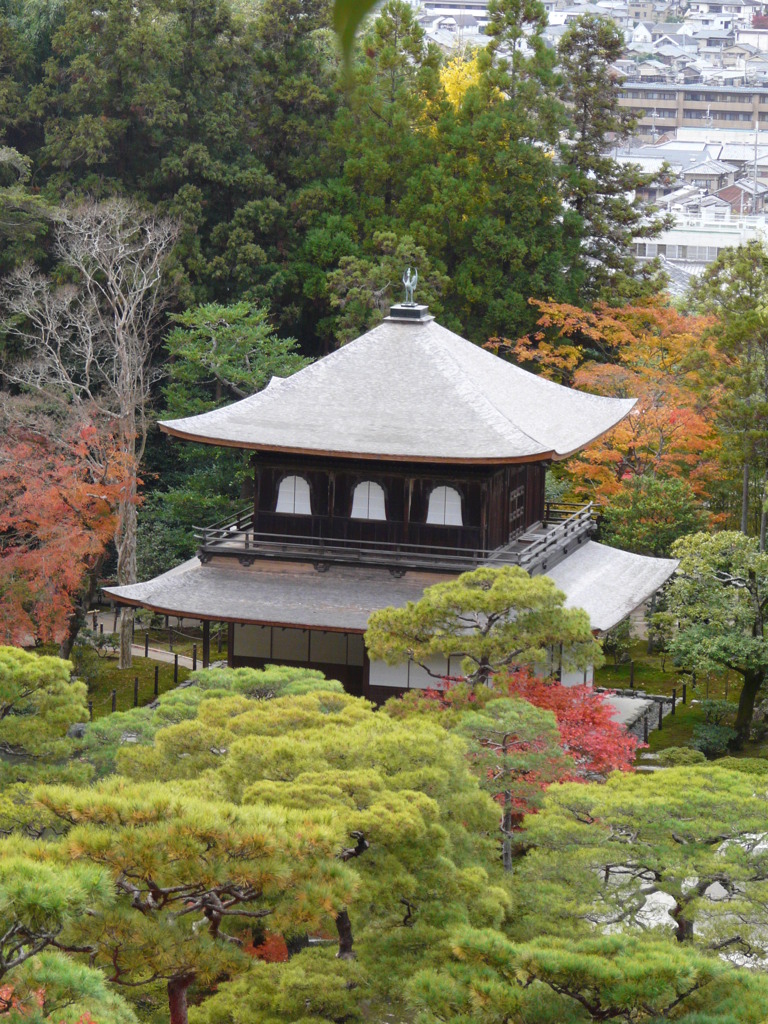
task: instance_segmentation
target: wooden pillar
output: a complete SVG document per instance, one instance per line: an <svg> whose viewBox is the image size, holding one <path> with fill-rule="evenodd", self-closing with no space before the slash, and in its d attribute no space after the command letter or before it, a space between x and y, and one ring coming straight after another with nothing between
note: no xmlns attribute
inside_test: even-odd
<svg viewBox="0 0 768 1024"><path fill-rule="evenodd" d="M258 523L261 483L261 466L257 464L254 475L253 517L253 527L255 533L259 528Z"/></svg>
<svg viewBox="0 0 768 1024"><path fill-rule="evenodd" d="M208 668L210 660L210 621L206 619L202 623L202 657L203 669Z"/></svg>
<svg viewBox="0 0 768 1024"><path fill-rule="evenodd" d="M489 503L489 491L490 483L487 477L482 481L481 488L480 534L480 547L485 551L489 550L488 533Z"/></svg>
<svg viewBox="0 0 768 1024"><path fill-rule="evenodd" d="M409 476L403 480L403 531L402 542L407 543L409 539L412 493L413 491L413 478Z"/></svg>

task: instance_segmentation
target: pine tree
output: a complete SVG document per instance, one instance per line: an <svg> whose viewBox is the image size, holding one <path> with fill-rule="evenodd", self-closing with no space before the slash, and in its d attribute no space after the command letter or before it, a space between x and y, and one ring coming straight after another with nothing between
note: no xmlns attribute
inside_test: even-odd
<svg viewBox="0 0 768 1024"><path fill-rule="evenodd" d="M607 151L632 133L635 124L629 112L619 105L619 84L612 64L624 54L624 35L612 19L587 13L573 20L560 41L558 51L569 115L567 141L562 150L563 167L567 201L578 219L573 228L581 239L577 258L569 271L580 279L579 293L582 300L604 299L617 303L630 297L657 292L663 280L655 263L641 268L634 257L634 240L656 237L667 221L653 216L651 208L640 199L627 197L657 181L658 175L643 175L637 166L619 162Z"/></svg>

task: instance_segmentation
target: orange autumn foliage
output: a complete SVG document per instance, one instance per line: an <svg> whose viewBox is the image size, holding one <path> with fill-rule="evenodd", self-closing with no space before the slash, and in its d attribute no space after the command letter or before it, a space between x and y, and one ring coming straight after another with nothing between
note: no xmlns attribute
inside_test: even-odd
<svg viewBox="0 0 768 1024"><path fill-rule="evenodd" d="M34 641L59 641L66 631L76 600L82 591L88 573L96 567L115 531L115 511L126 477L126 466L113 437L88 424L75 425L57 436L48 429L7 423L0 441L0 643L27 645Z"/></svg>
<svg viewBox="0 0 768 1024"><path fill-rule="evenodd" d="M288 962L289 952L285 940L281 935L266 931L264 941L258 946L254 946L252 942L243 947L245 952L254 957L268 963Z"/></svg>
<svg viewBox="0 0 768 1024"><path fill-rule="evenodd" d="M530 300L540 313L537 333L502 345L518 362L535 367L545 376L593 393L615 397L637 397L636 407L619 425L570 460L568 465L574 497L605 501L620 490L622 481L647 474L688 479L697 495L707 497L720 475L717 457L718 441L714 418L719 394L706 383L720 358L711 338L712 317L682 315L658 297L634 306L615 308L599 303L589 312L570 305Z"/></svg>

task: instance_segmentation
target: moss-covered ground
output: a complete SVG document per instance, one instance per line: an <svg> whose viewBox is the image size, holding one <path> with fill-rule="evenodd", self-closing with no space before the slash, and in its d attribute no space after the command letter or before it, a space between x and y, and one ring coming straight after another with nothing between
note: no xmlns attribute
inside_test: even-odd
<svg viewBox="0 0 768 1024"><path fill-rule="evenodd" d="M676 714L664 716L662 730L657 730L655 717L649 735L649 750L653 752L670 747L687 745L692 736L695 726L704 720L700 701L707 699L724 699L733 702L735 707L741 691L740 679L735 672L714 673L697 679L694 685L689 676L684 676L677 672L669 657L648 653L646 641L634 641L630 649L630 657L635 666L633 672L628 661L617 666L610 661L595 674L595 685L608 688L629 689L632 674L635 688L653 694L671 696L674 687L677 697ZM768 739L746 743L742 750L733 752L736 756L751 757L768 757ZM682 704L683 681L686 683L687 705Z"/></svg>

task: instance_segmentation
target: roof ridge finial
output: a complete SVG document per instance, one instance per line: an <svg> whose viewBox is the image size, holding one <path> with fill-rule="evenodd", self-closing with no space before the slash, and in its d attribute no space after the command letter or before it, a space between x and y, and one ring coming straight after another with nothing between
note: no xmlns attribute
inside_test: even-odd
<svg viewBox="0 0 768 1024"><path fill-rule="evenodd" d="M415 267L412 274L412 269L409 265L403 275L402 281L405 288L405 300L404 305L409 306L415 306L414 297L414 292L418 282L418 271Z"/></svg>

